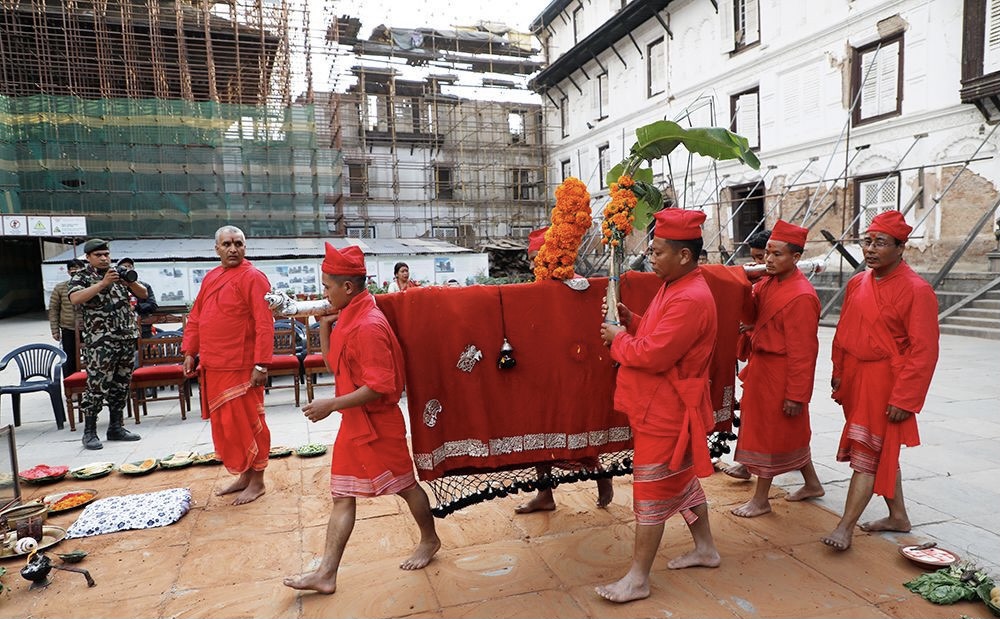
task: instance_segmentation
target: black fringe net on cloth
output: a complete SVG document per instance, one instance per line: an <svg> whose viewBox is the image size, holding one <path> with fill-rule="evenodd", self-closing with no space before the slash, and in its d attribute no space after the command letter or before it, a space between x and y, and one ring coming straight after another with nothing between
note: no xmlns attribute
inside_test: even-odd
<svg viewBox="0 0 1000 619"><path fill-rule="evenodd" d="M517 494L522 491L529 492L555 487L562 484L628 475L632 474L633 453L631 449L599 455L599 469L575 468L564 463L554 462L551 474L539 477L534 465L523 468L458 475L450 475L427 482L433 492L436 505L431 510L436 517L442 518L460 509L485 501ZM710 456L715 459L732 451L728 442L737 438L736 433L716 431L710 434L708 440ZM734 420L734 425L738 425L738 421Z"/></svg>
<svg viewBox="0 0 1000 619"><path fill-rule="evenodd" d="M553 488L561 484L632 474L632 450L600 454L599 469L575 468L565 463L553 462L551 474L539 477L534 466L523 468L458 475L450 475L427 482L433 492L436 505L431 509L434 516L442 518L462 508L485 501L525 492L533 492L540 489Z"/></svg>

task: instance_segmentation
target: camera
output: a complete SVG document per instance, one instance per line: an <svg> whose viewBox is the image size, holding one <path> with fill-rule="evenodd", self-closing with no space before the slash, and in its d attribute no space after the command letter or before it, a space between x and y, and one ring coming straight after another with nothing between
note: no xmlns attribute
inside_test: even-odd
<svg viewBox="0 0 1000 619"><path fill-rule="evenodd" d="M123 280L128 283L132 283L138 280L138 275L136 271L123 266L114 267L122 281Z"/></svg>

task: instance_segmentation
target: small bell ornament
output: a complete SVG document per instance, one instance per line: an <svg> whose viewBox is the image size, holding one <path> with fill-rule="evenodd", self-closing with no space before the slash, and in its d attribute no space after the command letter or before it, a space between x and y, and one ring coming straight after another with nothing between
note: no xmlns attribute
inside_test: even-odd
<svg viewBox="0 0 1000 619"><path fill-rule="evenodd" d="M513 356L513 348L505 337L500 350L500 352L497 363L499 369L503 370L510 369L516 366L516 361Z"/></svg>

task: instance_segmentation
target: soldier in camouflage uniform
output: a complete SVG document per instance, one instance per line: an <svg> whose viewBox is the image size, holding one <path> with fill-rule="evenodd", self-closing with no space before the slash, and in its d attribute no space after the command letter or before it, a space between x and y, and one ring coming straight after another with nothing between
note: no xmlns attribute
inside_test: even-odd
<svg viewBox="0 0 1000 619"><path fill-rule="evenodd" d="M130 293L143 300L147 295L147 289L139 282L125 282L111 265L110 252L106 240L92 239L83 244L88 266L75 274L70 280L69 289L70 300L81 309L83 354L87 369L87 389L82 398L81 407L86 422L82 442L86 449L97 450L103 447L97 435L97 417L106 399L110 413L107 441L138 441L140 436L130 432L124 426L123 421L139 333L136 316L130 302Z"/></svg>

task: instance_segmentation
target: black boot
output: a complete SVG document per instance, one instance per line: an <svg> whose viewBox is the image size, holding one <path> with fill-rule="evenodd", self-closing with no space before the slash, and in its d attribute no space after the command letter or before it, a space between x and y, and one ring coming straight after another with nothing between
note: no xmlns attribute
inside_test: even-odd
<svg viewBox="0 0 1000 619"><path fill-rule="evenodd" d="M110 416L109 425L106 437L108 441L137 441L141 439L140 435L129 432L123 425L123 413L120 411L116 412L111 412Z"/></svg>
<svg viewBox="0 0 1000 619"><path fill-rule="evenodd" d="M82 443L85 449L92 450L99 450L103 448L103 446L97 435L97 428L96 430L97 419L96 415L94 416L87 415L85 418L85 422L84 433L82 439Z"/></svg>

